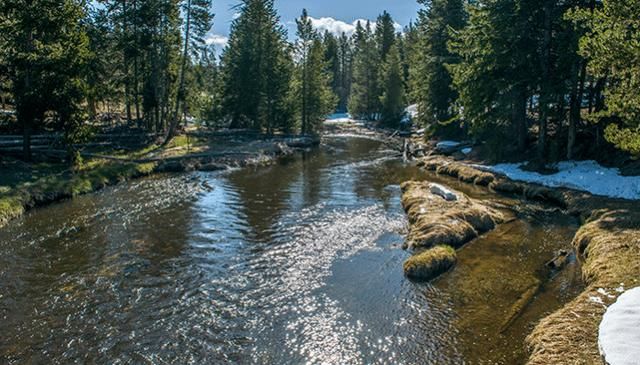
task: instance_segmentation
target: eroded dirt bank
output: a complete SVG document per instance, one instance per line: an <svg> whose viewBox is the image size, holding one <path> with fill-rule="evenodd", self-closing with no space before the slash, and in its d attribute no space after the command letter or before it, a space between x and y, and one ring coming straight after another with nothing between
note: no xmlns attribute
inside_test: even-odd
<svg viewBox="0 0 640 365"><path fill-rule="evenodd" d="M417 164L427 170L455 178L463 182L484 186L494 191L527 200L539 201L556 207L567 214L579 217L583 224L573 240L573 246L582 264L582 273L587 288L579 296L559 310L540 321L526 340L526 345L530 353L529 364L601 364L597 341L598 327L607 306L614 302L625 290L638 286L640 278L640 214L632 201L593 196L587 193L566 189L553 189L537 185L512 181L505 177L478 169L445 157L435 156L421 159Z"/></svg>

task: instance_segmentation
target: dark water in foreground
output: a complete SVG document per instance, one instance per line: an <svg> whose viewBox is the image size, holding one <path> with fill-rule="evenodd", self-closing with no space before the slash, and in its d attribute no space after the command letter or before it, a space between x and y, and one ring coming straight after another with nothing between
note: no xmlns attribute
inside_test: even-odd
<svg viewBox="0 0 640 365"><path fill-rule="evenodd" d="M575 228L572 222L555 214L538 214L503 226L461 250L458 268L431 284L416 284L404 279L401 267L408 254L401 250L407 222L400 204L400 182L413 178L434 179L449 183L473 196L485 199L498 199L490 193L431 176L399 162L378 141L331 137L323 148L266 168L155 178L123 184L92 195L34 211L0 231L0 363L203 364L322 364L512 364L524 361L523 339L535 321L573 297L580 286L575 264L546 283L535 301L507 329L501 327L507 312L532 280L550 277L540 269L559 247L568 247Z"/></svg>

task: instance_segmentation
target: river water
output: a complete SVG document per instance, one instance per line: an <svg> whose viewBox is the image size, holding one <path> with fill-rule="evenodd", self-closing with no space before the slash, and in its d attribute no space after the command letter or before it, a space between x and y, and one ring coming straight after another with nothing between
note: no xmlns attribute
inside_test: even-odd
<svg viewBox="0 0 640 365"><path fill-rule="evenodd" d="M35 210L0 231L0 363L198 364L517 364L527 359L523 341L535 322L580 292L579 269L575 263L558 274L541 269L558 248L568 248L576 227L572 220L552 211L519 214L520 218L475 241L460 251L458 267L432 283L414 283L403 278L402 263L410 254L401 249L408 225L400 203L400 183L410 179L428 179L446 183L479 199L492 199L517 208L519 203L424 172L403 163L379 141L333 135L320 149L283 160L274 166L221 172L156 177L127 183L69 201ZM536 297L515 320L505 324L511 308L532 281L544 282Z"/></svg>

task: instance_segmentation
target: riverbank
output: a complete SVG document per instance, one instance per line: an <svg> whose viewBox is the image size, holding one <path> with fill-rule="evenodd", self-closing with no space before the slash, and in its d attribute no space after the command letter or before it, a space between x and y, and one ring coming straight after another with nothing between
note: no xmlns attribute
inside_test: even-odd
<svg viewBox="0 0 640 365"><path fill-rule="evenodd" d="M204 133L199 133L194 136L183 135L176 137L172 143L164 147L155 144L133 151L104 150L83 152L84 161L79 167L71 168L65 162L28 164L14 159L4 158L0 160L0 169L2 173L0 180L0 227L21 216L28 210L96 191L123 181L144 177L156 173L173 173L195 171L214 171L237 167L270 165L277 159L317 145L318 141L308 137L276 136L223 136Z"/></svg>
<svg viewBox="0 0 640 365"><path fill-rule="evenodd" d="M640 215L634 201L596 196L580 191L564 188L551 188L535 184L513 181L502 175L481 169L464 162L441 156L431 156L419 160L418 165L427 170L455 178L463 182L485 187L496 192L523 199L537 201L554 206L568 214L579 217L583 225L574 238L572 244L582 264L582 270L586 288L583 293L559 310L543 319L527 338L526 345L530 352L529 364L602 364L598 348L598 327L607 306L613 303L626 290L640 285Z"/></svg>

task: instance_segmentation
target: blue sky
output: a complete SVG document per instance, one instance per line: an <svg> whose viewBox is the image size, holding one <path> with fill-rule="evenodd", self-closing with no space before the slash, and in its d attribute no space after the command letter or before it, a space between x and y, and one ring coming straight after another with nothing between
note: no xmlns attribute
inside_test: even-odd
<svg viewBox="0 0 640 365"><path fill-rule="evenodd" d="M391 14L399 26L404 26L416 18L419 4L414 0L280 0L274 0L282 21L287 27L291 37L295 31L294 21L301 13L303 8L307 9L310 16L314 18L314 25L322 30L327 29L338 32L352 30L353 23L360 19L366 19L375 20L379 14L386 10ZM210 41L218 46L222 46L229 34L229 30L235 11L233 7L240 2L236 0L214 0L213 10L215 14L214 26L211 33Z"/></svg>

